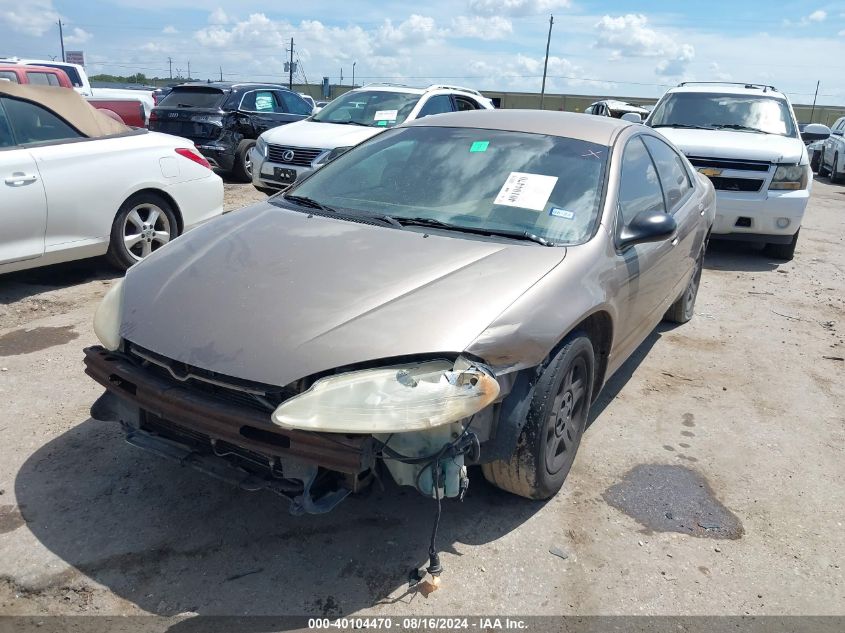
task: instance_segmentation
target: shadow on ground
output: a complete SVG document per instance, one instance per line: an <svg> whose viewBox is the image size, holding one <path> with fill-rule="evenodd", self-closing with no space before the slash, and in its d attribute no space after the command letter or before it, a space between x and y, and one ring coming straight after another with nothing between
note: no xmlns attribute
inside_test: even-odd
<svg viewBox="0 0 845 633"><path fill-rule="evenodd" d="M385 601L395 590L406 585L409 569L427 564L427 550L435 504L407 488L388 485L387 490L348 500L329 515L294 518L288 514L286 501L269 493L249 493L231 488L194 471L149 455L124 443L118 426L89 419L38 450L21 468L15 482L16 498L29 530L50 551L115 594L154 614L172 615L190 611L205 615L344 614ZM508 495L488 486L479 472L472 472L470 492L463 502L444 501L438 544L442 551L460 554L461 544L487 544L518 528L544 505ZM421 594L408 594L401 600L425 600Z"/></svg>
<svg viewBox="0 0 845 633"><path fill-rule="evenodd" d="M749 272L773 272L786 262L773 258L764 252L762 244L735 241L711 239L705 257L704 266L706 270L730 270Z"/></svg>
<svg viewBox="0 0 845 633"><path fill-rule="evenodd" d="M46 291L73 286L96 280L107 280L116 278L123 275L109 264L104 257L93 258L58 264L5 274L0 277L0 304L10 304Z"/></svg>

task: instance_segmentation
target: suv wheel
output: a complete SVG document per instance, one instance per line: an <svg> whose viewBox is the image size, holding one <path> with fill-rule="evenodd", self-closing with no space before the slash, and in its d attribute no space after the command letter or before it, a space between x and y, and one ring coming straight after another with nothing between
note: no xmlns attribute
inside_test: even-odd
<svg viewBox="0 0 845 633"><path fill-rule="evenodd" d="M250 154L250 149L256 145L254 140L245 139L240 142L237 149L235 157L235 162L232 171L232 177L239 182L247 183L252 181L252 176L253 166Z"/></svg>
<svg viewBox="0 0 845 633"><path fill-rule="evenodd" d="M535 387L531 404L514 452L508 460L500 460L482 465L482 472L488 481L499 488L523 497L534 499L548 499L560 490L571 468L588 419L594 384L595 355L591 342L582 332L571 334L564 346L544 369Z"/></svg>
<svg viewBox="0 0 845 633"><path fill-rule="evenodd" d="M792 238L791 242L784 244L774 244L770 243L766 245L765 250L767 254L774 258L790 261L794 258L794 255L800 230L800 228Z"/></svg>

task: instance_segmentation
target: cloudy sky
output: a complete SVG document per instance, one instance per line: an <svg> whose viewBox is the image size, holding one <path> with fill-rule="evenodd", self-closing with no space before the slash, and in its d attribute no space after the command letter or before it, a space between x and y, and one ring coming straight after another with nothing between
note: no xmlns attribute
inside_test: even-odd
<svg viewBox="0 0 845 633"><path fill-rule="evenodd" d="M845 2L718 0L698 2L551 0L430 0L423 2L332 0L305 2L242 0L0 0L0 55L46 58L60 54L56 20L64 21L66 48L84 50L89 73L168 75L170 56L174 75L187 72L189 62L193 78L218 77L221 68L226 79L282 80L286 48L292 36L301 68L310 83L328 75L333 82L349 81L355 61L356 82L390 81L424 85L440 80L482 89L539 91L549 14L554 14L547 91L623 96L657 96L680 80L728 80L773 83L797 103L811 102L817 79L821 81L819 104L845 104L845 75L840 71L845 54Z"/></svg>

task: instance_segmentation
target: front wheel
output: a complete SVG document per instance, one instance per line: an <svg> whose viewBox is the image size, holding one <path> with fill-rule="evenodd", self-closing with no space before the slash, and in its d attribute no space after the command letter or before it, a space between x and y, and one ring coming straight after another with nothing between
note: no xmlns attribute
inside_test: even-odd
<svg viewBox="0 0 845 633"><path fill-rule="evenodd" d="M520 496L533 499L548 499L560 490L571 468L588 419L594 384L595 355L591 341L582 333L574 333L542 372L536 385L528 413L514 452L508 460L500 460L482 465L483 474L488 481L497 487Z"/></svg>
<svg viewBox="0 0 845 633"><path fill-rule="evenodd" d="M166 244L178 235L178 225L174 210L169 202L162 196L153 192L142 192L131 197L125 201L118 211L112 225L109 248L107 254L109 261L117 268L125 270Z"/></svg>
<svg viewBox="0 0 845 633"><path fill-rule="evenodd" d="M828 171L826 168L824 160L824 149L822 149L819 154L818 167L817 176L822 177L828 175Z"/></svg>
<svg viewBox="0 0 845 633"><path fill-rule="evenodd" d="M794 257L795 250L797 245L798 236L800 232L800 228L795 234L790 242L785 244L776 244L770 243L766 245L765 250L771 257L787 261L791 261Z"/></svg>

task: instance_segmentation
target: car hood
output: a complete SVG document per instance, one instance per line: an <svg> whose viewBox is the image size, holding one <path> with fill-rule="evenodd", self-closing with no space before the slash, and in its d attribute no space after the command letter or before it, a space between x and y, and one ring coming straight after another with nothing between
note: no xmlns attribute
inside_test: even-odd
<svg viewBox="0 0 845 633"><path fill-rule="evenodd" d="M376 135L385 128L314 122L307 119L271 129L262 134L262 138L269 143L298 147L306 147L328 149L339 147L353 146Z"/></svg>
<svg viewBox="0 0 845 633"><path fill-rule="evenodd" d="M205 224L178 239L127 271L121 337L171 359L229 376L280 386L312 374L356 363L407 355L461 352L515 300L563 260L567 249L436 235L308 215L262 203Z"/></svg>
<svg viewBox="0 0 845 633"><path fill-rule="evenodd" d="M660 127L656 129L688 156L715 158L756 160L779 163L798 163L802 157L804 146L800 139L771 134L764 134L725 130L703 130Z"/></svg>

